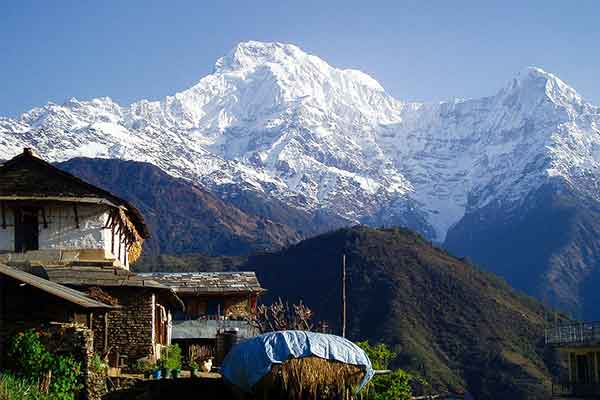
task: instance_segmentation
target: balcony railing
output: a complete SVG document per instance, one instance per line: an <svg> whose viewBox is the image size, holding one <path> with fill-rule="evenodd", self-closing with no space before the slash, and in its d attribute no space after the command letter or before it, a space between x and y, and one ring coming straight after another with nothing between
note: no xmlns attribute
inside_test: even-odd
<svg viewBox="0 0 600 400"><path fill-rule="evenodd" d="M254 336L258 334L256 328L251 325L246 321L240 320L229 320L217 318L202 318L204 319L182 320L172 320L173 327L172 334L172 339L212 339L216 338L217 332L221 330L237 330L240 337L244 338Z"/></svg>
<svg viewBox="0 0 600 400"><path fill-rule="evenodd" d="M553 397L566 397L589 398L598 398L600 395L600 383L589 383L567 382L553 382L552 387L552 393Z"/></svg>
<svg viewBox="0 0 600 400"><path fill-rule="evenodd" d="M600 322L583 322L564 325L558 325L545 329L545 340L546 344L563 345L575 344L573 345L600 343Z"/></svg>

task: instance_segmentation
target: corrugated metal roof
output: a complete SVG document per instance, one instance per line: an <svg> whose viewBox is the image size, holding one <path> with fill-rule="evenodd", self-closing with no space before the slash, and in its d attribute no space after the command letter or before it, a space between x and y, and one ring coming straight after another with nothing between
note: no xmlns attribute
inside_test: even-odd
<svg viewBox="0 0 600 400"><path fill-rule="evenodd" d="M245 293L266 291L261 286L254 272L200 272L168 273L157 272L153 273L140 273L139 275L152 279L172 288L179 293L209 294L210 293L231 293L236 292Z"/></svg>
<svg viewBox="0 0 600 400"><path fill-rule="evenodd" d="M86 294L70 288L26 272L15 268L0 264L0 273L11 278L27 284L38 289L55 296L85 308L104 309L110 309L114 307L92 299Z"/></svg>

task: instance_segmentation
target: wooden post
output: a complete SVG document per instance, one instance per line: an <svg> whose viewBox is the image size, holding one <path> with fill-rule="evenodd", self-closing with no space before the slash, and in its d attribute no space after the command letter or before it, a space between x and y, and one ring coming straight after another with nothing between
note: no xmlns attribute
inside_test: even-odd
<svg viewBox="0 0 600 400"><path fill-rule="evenodd" d="M107 311L104 315L104 352L107 352L108 346L108 313Z"/></svg>
<svg viewBox="0 0 600 400"><path fill-rule="evenodd" d="M343 254L342 261L342 315L342 337L346 338L346 256L347 255Z"/></svg>
<svg viewBox="0 0 600 400"><path fill-rule="evenodd" d="M5 299L6 295L5 286L5 278L2 276L0 276L0 368L4 367L4 362L3 358L4 350L4 338L5 334L4 329L5 307Z"/></svg>
<svg viewBox="0 0 600 400"><path fill-rule="evenodd" d="M6 229L6 215L5 204L2 200L1 204L2 222L2 228L5 229Z"/></svg>

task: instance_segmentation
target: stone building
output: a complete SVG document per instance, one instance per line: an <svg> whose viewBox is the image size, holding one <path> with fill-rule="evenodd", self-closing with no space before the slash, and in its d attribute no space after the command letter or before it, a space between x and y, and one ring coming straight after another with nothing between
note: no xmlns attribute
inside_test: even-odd
<svg viewBox="0 0 600 400"><path fill-rule="evenodd" d="M200 359L215 355L218 335L223 332L236 332L237 340L256 335L257 331L248 321L249 315L256 311L258 297L265 291L261 286L254 272L197 272L193 273L146 273L140 275L158 282L173 289L185 304L185 310L174 314L172 340L180 345L188 359Z"/></svg>
<svg viewBox="0 0 600 400"><path fill-rule="evenodd" d="M25 301L35 312L37 325L58 322L78 322L87 326L93 331L93 345L96 352L107 355L112 366L132 365L137 359L144 357L154 359L160 357L160 348L171 343L171 314L183 308L183 304L172 288L129 271L130 264L140 256L143 240L149 236L149 232L139 211L126 201L55 167L39 158L28 148L22 153L0 166L0 269L0 275L11 290L3 290L0 303L1 339L5 339L10 331L30 324L26 314L20 315L11 312L11 305ZM36 283L22 282L15 287L15 273L18 269L20 279ZM73 303L75 297L89 302ZM35 304L43 305L36 309Z"/></svg>

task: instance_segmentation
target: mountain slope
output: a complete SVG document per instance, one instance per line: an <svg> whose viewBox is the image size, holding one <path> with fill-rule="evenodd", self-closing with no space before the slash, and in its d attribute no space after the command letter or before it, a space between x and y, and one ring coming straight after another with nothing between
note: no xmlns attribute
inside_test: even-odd
<svg viewBox="0 0 600 400"><path fill-rule="evenodd" d="M300 236L294 229L267 219L248 214L231 205L224 202L206 190L183 180L174 178L151 164L121 160L76 158L63 163L58 163L58 167L129 200L140 209L151 231L151 237L144 245L145 254L200 252L211 255L235 255L277 248L298 240Z"/></svg>
<svg viewBox="0 0 600 400"><path fill-rule="evenodd" d="M441 244L451 230L450 248L470 250L468 231L459 228L488 210L515 218L542 187L573 193L571 207L578 208L600 201L600 109L586 102L576 91L552 74L537 68L526 68L494 95L478 99L458 99L434 104L405 102L392 98L374 79L359 71L336 68L292 45L277 43L244 42L216 62L213 73L202 78L195 86L158 101L142 100L123 107L106 97L83 102L72 98L61 105L50 103L13 119L0 117L0 158L11 158L23 147L32 147L49 160L61 161L80 156L148 161L174 176L191 180L247 213L289 225L306 236L339 226L357 223L406 226ZM598 269L593 263L556 269L542 256L533 267L544 274L557 273L556 281L577 277L568 292L552 287L565 305L582 292L586 276L568 268ZM474 259L486 268L503 273L508 268L478 256ZM518 270L504 276L515 284L526 271ZM542 280L525 289L531 293L541 293L536 289ZM583 251L580 241L574 241L575 251ZM552 236L544 236L549 241L539 244L546 247L552 243ZM510 242L511 236L502 236L499 240ZM548 209L548 218L555 218L554 211Z"/></svg>
<svg viewBox="0 0 600 400"><path fill-rule="evenodd" d="M595 285L600 277L599 261L600 255L600 204L586 198L571 190L558 190L550 185L546 185L530 195L524 207L508 212L493 206L484 208L468 215L449 231L445 246L455 254L465 255L503 276L511 277L510 281L514 287L531 292L548 305L565 310L580 318L598 317L597 303L599 299Z"/></svg>
<svg viewBox="0 0 600 400"><path fill-rule="evenodd" d="M89 101L68 100L64 105L51 104L29 111L16 120L0 119L4 157L8 157L25 144L56 161L79 156L121 158L152 162L173 175L201 181L211 188L233 183L270 195L306 210L328 209L351 221L367 221L373 223L400 223L417 229L433 239L443 241L448 229L467 212L494 202L516 208L528 193L557 177L598 199L598 194L593 182L598 173L600 112L558 78L537 68L526 69L496 94L482 99L458 100L436 104L405 103L390 97L376 81L359 71L337 69L294 46L275 43L248 42L239 44L231 53L217 61L214 72L191 88L156 102L143 100L123 108L106 97Z"/></svg>
<svg viewBox="0 0 600 400"><path fill-rule="evenodd" d="M401 229L374 230L362 226L337 231L306 240L276 253L251 256L246 261L225 259L227 269L256 270L261 284L269 290L262 300L268 302L279 297L292 302L302 300L315 311L317 318L329 321L335 332L339 331L341 266L342 253L347 255L348 303L348 336L354 340L385 341L400 353L395 364L422 374L438 388L448 387L456 389L466 387L479 399L505 398L516 399L548 398L550 369L555 366L552 354L545 354L543 325L545 311L541 304L512 290L502 281L490 274L484 273L436 248L414 233ZM183 265L174 266L174 259L163 259L160 268L155 260L144 260L136 269L180 269ZM186 269L205 269L206 259L187 259ZM211 261L210 270L219 269L218 261Z"/></svg>

